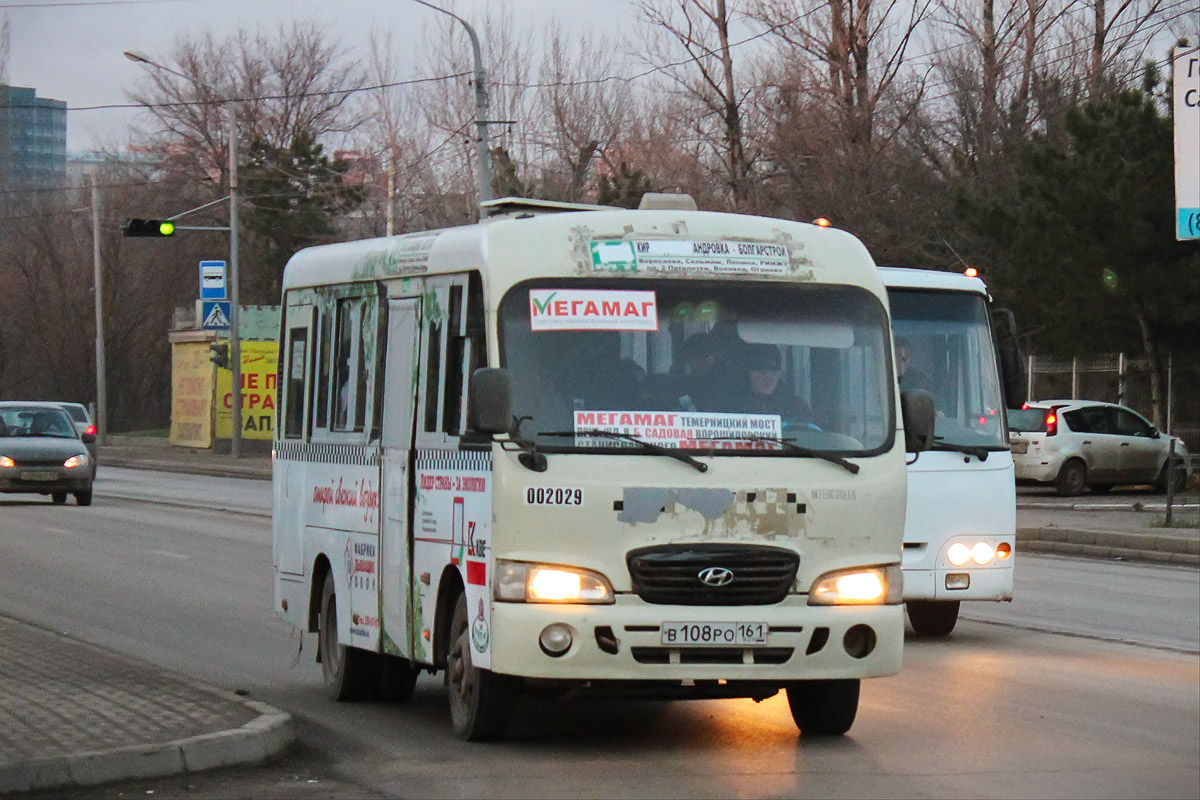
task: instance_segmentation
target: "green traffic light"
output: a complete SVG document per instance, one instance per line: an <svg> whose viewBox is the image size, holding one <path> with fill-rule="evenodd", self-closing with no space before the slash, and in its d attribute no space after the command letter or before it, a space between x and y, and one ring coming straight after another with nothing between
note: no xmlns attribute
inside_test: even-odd
<svg viewBox="0 0 1200 800"><path fill-rule="evenodd" d="M173 235L175 228L174 222L169 221L162 221L159 225L159 233L163 236L168 236Z"/></svg>

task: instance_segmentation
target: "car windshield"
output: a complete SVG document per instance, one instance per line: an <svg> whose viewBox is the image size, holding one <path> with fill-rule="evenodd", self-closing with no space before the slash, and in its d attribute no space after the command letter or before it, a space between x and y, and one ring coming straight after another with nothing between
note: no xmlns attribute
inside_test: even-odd
<svg viewBox="0 0 1200 800"><path fill-rule="evenodd" d="M1040 408L1029 408L1027 409L1009 409L1007 413L1010 430L1017 432L1046 432L1046 417L1049 410Z"/></svg>
<svg viewBox="0 0 1200 800"><path fill-rule="evenodd" d="M869 454L891 446L895 420L885 312L877 297L859 287L724 281L607 279L542 279L521 283L507 293L500 307L503 363L512 373L517 438L549 450L649 452L644 446L601 433L623 434L672 449L804 458L804 449L847 454Z"/></svg>
<svg viewBox="0 0 1200 800"><path fill-rule="evenodd" d="M936 411L935 448L961 447L1007 449L1003 402L985 297L976 293L928 290L890 289L889 294L901 391L923 389L933 396Z"/></svg>
<svg viewBox="0 0 1200 800"><path fill-rule="evenodd" d="M17 437L44 437L77 438L74 426L64 411L58 408L51 408L31 406L6 406L0 409L0 436Z"/></svg>

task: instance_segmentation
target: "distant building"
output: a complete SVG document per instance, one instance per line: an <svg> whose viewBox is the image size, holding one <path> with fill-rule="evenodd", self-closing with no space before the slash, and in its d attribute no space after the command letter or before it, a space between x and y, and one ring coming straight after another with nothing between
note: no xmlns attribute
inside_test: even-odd
<svg viewBox="0 0 1200 800"><path fill-rule="evenodd" d="M17 188L62 185L66 176L66 142L67 104L63 101L37 97L35 89L0 84L0 187Z"/></svg>

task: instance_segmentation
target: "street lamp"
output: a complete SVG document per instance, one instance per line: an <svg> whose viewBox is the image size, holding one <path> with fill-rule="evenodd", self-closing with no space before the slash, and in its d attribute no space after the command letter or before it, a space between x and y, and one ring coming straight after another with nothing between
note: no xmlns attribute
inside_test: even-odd
<svg viewBox="0 0 1200 800"><path fill-rule="evenodd" d="M231 418L231 456L239 459L241 455L242 411L240 338L240 302L238 257L239 251L237 145L236 100L226 100L227 122L229 142L229 183L230 223L228 228L230 235L230 313L229 317L231 390L232 399ZM131 61L148 65L194 83L194 78L154 61L140 51L126 50L122 54Z"/></svg>
<svg viewBox="0 0 1200 800"><path fill-rule="evenodd" d="M458 15L423 0L412 1L449 16L463 25L467 32L472 46L475 66L475 88L476 124L478 136L477 149L479 163L478 180L478 190L481 218L483 215L482 204L491 199L492 173L490 155L490 142L488 129L489 117L486 78L479 39L472 26Z"/></svg>

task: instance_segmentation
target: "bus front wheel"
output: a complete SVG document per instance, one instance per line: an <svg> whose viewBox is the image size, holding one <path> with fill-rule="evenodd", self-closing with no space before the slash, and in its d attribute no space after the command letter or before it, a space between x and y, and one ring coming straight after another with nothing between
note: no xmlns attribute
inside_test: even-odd
<svg viewBox="0 0 1200 800"><path fill-rule="evenodd" d="M508 729L517 687L512 677L500 675L474 665L471 649L469 616L465 595L460 595L450 624L445 679L449 694L449 708L453 730L458 737L467 741L484 741L502 738Z"/></svg>
<svg viewBox="0 0 1200 800"><path fill-rule="evenodd" d="M914 631L918 636L933 637L946 637L953 631L958 618L960 607L960 601L929 601L913 600L906 603L907 614Z"/></svg>
<svg viewBox="0 0 1200 800"><path fill-rule="evenodd" d="M795 722L802 734L819 736L842 735L850 729L856 717L860 690L860 679L838 679L798 681L788 684L786 688L788 704Z"/></svg>
<svg viewBox="0 0 1200 800"><path fill-rule="evenodd" d="M379 682L379 660L377 654L341 644L338 640L337 601L333 574L325 575L321 599L318 636L318 649L326 692L335 701L354 701L372 699Z"/></svg>

